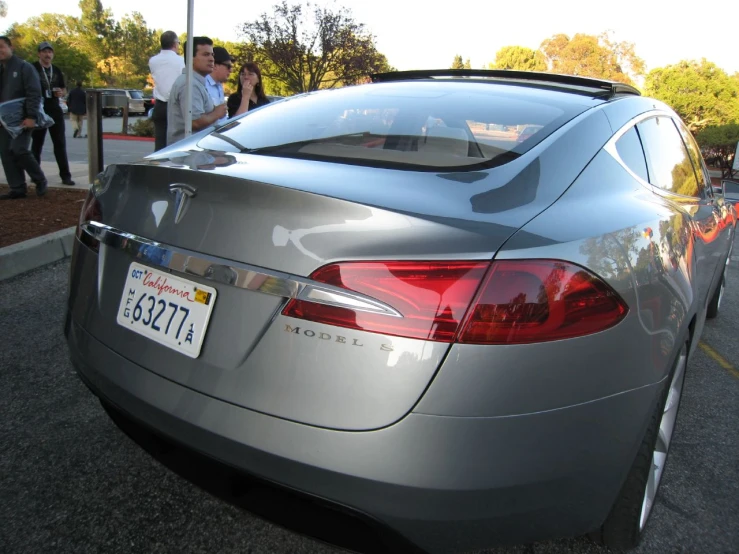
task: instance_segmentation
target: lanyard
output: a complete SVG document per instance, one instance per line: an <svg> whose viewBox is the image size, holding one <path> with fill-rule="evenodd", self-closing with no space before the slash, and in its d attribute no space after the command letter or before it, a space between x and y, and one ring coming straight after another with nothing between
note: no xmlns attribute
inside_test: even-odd
<svg viewBox="0 0 739 554"><path fill-rule="evenodd" d="M46 71L46 67L41 66L42 72L44 75L45 79L46 79L49 90L52 90L51 83L53 80L53 65L49 67L50 71L48 75Z"/></svg>

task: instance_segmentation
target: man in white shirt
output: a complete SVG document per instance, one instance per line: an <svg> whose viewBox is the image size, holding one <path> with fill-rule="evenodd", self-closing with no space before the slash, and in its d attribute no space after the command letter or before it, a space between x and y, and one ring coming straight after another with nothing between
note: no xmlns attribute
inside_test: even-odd
<svg viewBox="0 0 739 554"><path fill-rule="evenodd" d="M213 72L205 77L206 88L216 106L225 103L225 98L223 85L228 79L233 67L234 59L225 48L213 46L214 66ZM228 120L227 116L217 120L217 125L225 124Z"/></svg>
<svg viewBox="0 0 739 554"><path fill-rule="evenodd" d="M160 53L150 58L149 66L154 82L153 96L155 100L152 117L155 129L155 150L159 150L165 147L167 143L167 105L169 101L170 93L174 81L181 75L185 65L184 58L178 55L179 39L173 31L167 31L161 34L160 41L161 49Z"/></svg>

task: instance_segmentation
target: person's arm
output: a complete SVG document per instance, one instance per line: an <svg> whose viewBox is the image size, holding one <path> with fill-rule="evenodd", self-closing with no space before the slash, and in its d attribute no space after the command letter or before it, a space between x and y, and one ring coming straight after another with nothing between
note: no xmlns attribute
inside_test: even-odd
<svg viewBox="0 0 739 554"><path fill-rule="evenodd" d="M38 119L38 112L41 105L42 98L41 87L39 76L35 68L30 63L21 63L21 73L24 86L26 119L23 124L27 127L33 127Z"/></svg>
<svg viewBox="0 0 739 554"><path fill-rule="evenodd" d="M226 103L217 106L209 113L201 115L198 119L192 121L192 131L199 131L212 125L227 114Z"/></svg>
<svg viewBox="0 0 739 554"><path fill-rule="evenodd" d="M253 87L250 82L248 77L244 77L243 74L239 76L241 80L242 90L241 101L234 115L234 116L242 114L247 112L249 108L249 102L253 91Z"/></svg>
<svg viewBox="0 0 739 554"><path fill-rule="evenodd" d="M193 132L202 130L212 125L221 118L225 116L227 112L226 104L222 104L207 112L205 111L215 105L206 88L194 88L192 98L192 128Z"/></svg>
<svg viewBox="0 0 739 554"><path fill-rule="evenodd" d="M242 93L241 101L238 108L234 114L234 116L240 115L247 112L249 108L249 104L251 92L247 92L246 86L244 88L244 93Z"/></svg>

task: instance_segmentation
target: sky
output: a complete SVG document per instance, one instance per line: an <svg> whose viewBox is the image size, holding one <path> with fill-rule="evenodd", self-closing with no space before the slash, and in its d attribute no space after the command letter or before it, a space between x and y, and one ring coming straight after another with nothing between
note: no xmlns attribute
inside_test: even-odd
<svg viewBox="0 0 739 554"><path fill-rule="evenodd" d="M608 3L589 0L527 0L523 1L461 0L438 2L430 0L332 0L314 0L317 4L349 7L356 21L363 23L375 37L378 50L386 55L390 64L400 70L435 68L448 68L457 54L470 61L473 68L481 68L494 61L496 52L503 46L518 45L536 49L544 39L560 33L571 36L578 32L594 35L610 30L615 41L634 42L636 53L646 62L647 70L689 59L707 58L730 74L739 71L739 49L735 34L722 23L739 20L739 0L715 0L704 3L692 3L679 10L673 0L624 0ZM210 36L229 41L240 41L237 29L242 23L254 20L262 13L269 12L277 0L220 0L216 3L194 0L194 34ZM141 12L149 27L182 33L187 31L187 0L103 0L103 7L112 9L116 20L133 11ZM8 0L8 15L0 25L6 28L14 22L22 22L39 13L39 2ZM42 5L45 11L80 16L78 0L56 0ZM697 8L707 6L702 15Z"/></svg>

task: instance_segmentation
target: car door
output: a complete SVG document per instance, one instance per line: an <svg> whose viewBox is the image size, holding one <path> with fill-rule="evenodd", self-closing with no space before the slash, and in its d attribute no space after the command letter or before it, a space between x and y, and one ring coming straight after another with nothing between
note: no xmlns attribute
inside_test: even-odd
<svg viewBox="0 0 739 554"><path fill-rule="evenodd" d="M719 260L725 248L725 243L721 238L721 213L702 170L697 171L676 122L669 115L660 115L643 120L637 126L646 155L650 183L655 186L655 192L663 196L674 205L689 216L692 222L692 239L690 243L695 261L695 271L693 276L694 290L701 307L706 305L709 293L712 291Z"/></svg>
<svg viewBox="0 0 739 554"><path fill-rule="evenodd" d="M718 286L723 274L724 264L730 250L733 239L733 228L734 220L728 204L723 194L717 194L713 188L710 175L700 152L700 148L692 134L680 120L673 120L680 131L687 148L698 178L699 185L704 186L706 197L711 199L711 203L717 223L716 238L714 242L712 255L715 257L716 267L710 289L713 290Z"/></svg>

